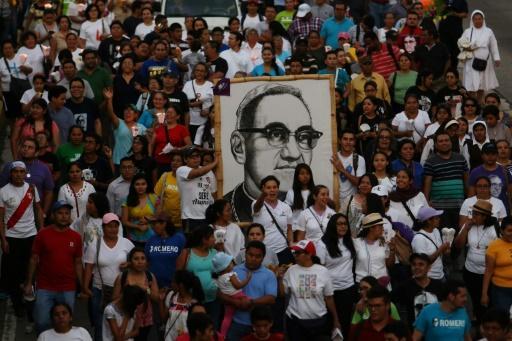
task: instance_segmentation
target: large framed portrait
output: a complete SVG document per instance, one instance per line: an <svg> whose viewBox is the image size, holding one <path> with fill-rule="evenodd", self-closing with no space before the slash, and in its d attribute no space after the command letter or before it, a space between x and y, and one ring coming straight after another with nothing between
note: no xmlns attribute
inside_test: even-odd
<svg viewBox="0 0 512 341"><path fill-rule="evenodd" d="M252 221L251 212L251 204L260 194L260 180L269 175L275 175L280 181L280 197L284 200L287 191L292 188L295 169L298 164L305 163L309 165L313 172L315 184L322 184L328 187L332 198L338 198L338 183L330 160L336 149L337 144L333 78L328 75L305 75L295 76L244 78L231 80L229 96L215 96L215 149L219 164L217 169L218 187L218 194L232 203L234 220L243 222Z"/></svg>

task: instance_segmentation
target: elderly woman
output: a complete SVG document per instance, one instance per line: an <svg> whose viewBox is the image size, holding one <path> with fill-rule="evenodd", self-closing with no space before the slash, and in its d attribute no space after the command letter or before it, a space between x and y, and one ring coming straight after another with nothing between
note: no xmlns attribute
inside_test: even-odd
<svg viewBox="0 0 512 341"><path fill-rule="evenodd" d="M463 35L459 40L459 45L464 50L472 52L473 56L465 61L464 66L464 86L472 97L477 97L480 103L482 103L484 92L497 88L499 86L494 67L499 67L500 63L500 57L496 39L492 30L486 26L484 13L479 10L474 10L471 16L470 27L464 31Z"/></svg>
<svg viewBox="0 0 512 341"><path fill-rule="evenodd" d="M112 299L113 288L115 279L121 272L120 267L126 265L126 260L129 253L134 247L133 243L129 240L119 236L119 232L121 223L118 217L113 213L106 213L102 219L102 224L103 236L96 239L87 250L84 257L85 269L83 281L83 289L85 295L92 298L92 320L95 331L95 340L101 340L103 309ZM92 279L92 292L89 288Z"/></svg>

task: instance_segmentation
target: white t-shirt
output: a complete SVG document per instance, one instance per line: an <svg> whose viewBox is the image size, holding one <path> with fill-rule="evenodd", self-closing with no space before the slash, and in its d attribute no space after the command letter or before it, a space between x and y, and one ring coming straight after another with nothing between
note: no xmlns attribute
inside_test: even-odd
<svg viewBox="0 0 512 341"><path fill-rule="evenodd" d="M431 255L436 252L438 248L442 245L442 238L440 233L438 229L434 229L432 233L427 232L424 230L420 230L414 237L411 244L413 252L418 253L424 253L430 256ZM431 266L431 269L428 274L429 277L435 279L444 279L444 272L443 268L442 257L438 256ZM425 237L424 235L428 236L431 240ZM421 236L420 232L423 234L425 234Z"/></svg>
<svg viewBox="0 0 512 341"><path fill-rule="evenodd" d="M488 247L491 242L497 239L496 230L492 225L485 228L482 226L472 226L469 231L467 237L468 251L466 256L465 267L468 271L478 274L484 274L485 270L485 254Z"/></svg>
<svg viewBox="0 0 512 341"><path fill-rule="evenodd" d="M296 230L296 225L300 214L303 210L307 208L307 200L310 193L310 191L308 190L301 190L301 195L303 199L304 205L303 204L303 209L299 210L295 209L296 210L292 210L293 221L292 226L293 229ZM293 189L289 189L286 195L285 202L286 203L292 207L293 205L294 197L294 193Z"/></svg>
<svg viewBox="0 0 512 341"><path fill-rule="evenodd" d="M356 278L356 282L358 282L363 278L367 276L372 276L378 279L381 277L388 276L386 265L386 255L388 252L388 248L387 244L381 245L381 241L376 241L372 244L368 244L364 238L357 238L352 240L356 251L356 264L355 268Z"/></svg>
<svg viewBox="0 0 512 341"><path fill-rule="evenodd" d="M228 226L224 226L214 225L215 230L222 229L226 232L224 239L224 252L236 258L239 253L243 252L245 245L245 238L243 233L241 229L238 225L234 223L230 223Z"/></svg>
<svg viewBox="0 0 512 341"><path fill-rule="evenodd" d="M316 243L323 235L326 229L328 223L330 219L336 212L328 207L324 211L322 214L320 214L314 210L313 206L311 206L301 212L297 221L296 230L301 231L305 231L305 239L311 240Z"/></svg>
<svg viewBox="0 0 512 341"><path fill-rule="evenodd" d="M85 40L85 48L88 48L96 50L98 49L101 41L100 37L104 34L110 34L110 29L108 25L101 19L99 19L94 22L88 20L82 23L80 30L80 34L79 37Z"/></svg>
<svg viewBox="0 0 512 341"><path fill-rule="evenodd" d="M74 1L69 3L67 15L69 17L74 16L79 17L79 13L79 12L84 10L87 5L88 4L78 4ZM76 23L72 21L71 28L76 31L79 32L82 24ZM85 17L84 16L80 16L81 18L85 19Z"/></svg>
<svg viewBox="0 0 512 341"><path fill-rule="evenodd" d="M152 33L150 32L154 31L155 25L154 21L149 25L147 25L144 23L143 22L137 25L136 29L134 34L138 36L143 40L147 34Z"/></svg>
<svg viewBox="0 0 512 341"><path fill-rule="evenodd" d="M189 100L193 100L197 98L202 101L202 107L190 107L190 125L200 125L204 124L208 121L208 117L201 116L201 111L208 109L213 105L213 84L209 81L205 81L205 83L199 86L194 79L184 84L183 91Z"/></svg>
<svg viewBox="0 0 512 341"><path fill-rule="evenodd" d="M71 219L74 220L78 218L86 212L86 205L90 194L95 193L96 191L93 185L92 185L86 181L83 181L83 187L77 192L75 194L69 184L62 185L59 190L58 196L58 200L63 201L73 206L71 213ZM81 155L76 155L78 160Z"/></svg>
<svg viewBox="0 0 512 341"><path fill-rule="evenodd" d="M325 301L325 297L333 296L333 288L331 278L328 270L323 266L315 264L310 267L303 267L299 265L292 265L284 275L283 282L286 294L290 293L290 300L285 314L290 317L294 316L300 319L315 319L324 316L327 312Z"/></svg>
<svg viewBox="0 0 512 341"><path fill-rule="evenodd" d="M419 110L417 117L411 123L404 112L399 113L393 118L392 122L392 126L398 127L398 132L413 131L413 138L414 142L418 143L422 138L425 132L427 127L431 122L428 113L424 111ZM403 137L399 140L405 139L407 137Z"/></svg>
<svg viewBox="0 0 512 341"><path fill-rule="evenodd" d="M72 56L72 59L75 63L76 67L78 71L82 70L83 66L83 59L81 55L81 54L83 51L84 50L80 48L76 48L75 51L71 52ZM54 66L56 67L61 65L60 61L57 56L55 59Z"/></svg>
<svg viewBox="0 0 512 341"><path fill-rule="evenodd" d="M354 170L354 166L353 162L354 158L352 154L347 157L342 156L341 152L338 152L338 156L342 163L344 167L350 174L355 176L360 177L366 173L366 167L364 158L360 155L358 155L357 169L356 173ZM349 200L350 196L357 192L357 188L349 180L340 173L338 175L340 178L340 188L339 192L340 198L340 203L343 201Z"/></svg>
<svg viewBox="0 0 512 341"><path fill-rule="evenodd" d="M178 188L180 192L181 208L181 213L182 219L204 219L206 208L215 201L211 193L217 192L217 185L215 176L212 171L210 171L202 176L191 179L186 178L193 169L187 166L181 166L176 170Z"/></svg>
<svg viewBox="0 0 512 341"><path fill-rule="evenodd" d="M16 223L13 228L7 229L7 223L12 215L13 215L23 199L29 188L29 183L24 183L22 187L17 187L9 183L0 189L0 207L4 207L5 211L4 220L6 232L6 237L19 238L27 238L36 235L37 231L35 225L35 221L33 201L40 202L39 194L36 188L34 188L34 198L30 204L29 204L21 217Z"/></svg>
<svg viewBox="0 0 512 341"><path fill-rule="evenodd" d="M102 285L101 279L102 277L104 285L113 286L116 278L121 272L119 268L120 264L126 262L128 253L134 248L134 244L129 240L125 238L119 238L115 246L111 248L106 244L103 238L100 238L101 242L99 254L97 259L97 247L98 243L94 242L90 244L85 253L84 259L84 263L94 264L93 277L93 286L96 288L101 289ZM99 271L101 271L101 278L100 278Z"/></svg>
<svg viewBox="0 0 512 341"><path fill-rule="evenodd" d="M72 329L66 333L60 334L62 333L57 333L54 329L50 329L45 331L38 336L37 341L92 341L91 337L87 330L81 327L72 327Z"/></svg>
<svg viewBox="0 0 512 341"><path fill-rule="evenodd" d="M114 337L111 330L108 320L115 320L118 326L121 326L123 319L123 313L112 303L107 305L104 311L103 319L102 324L102 335L103 341L114 341ZM130 318L126 328L126 332L130 332L133 328L135 322L133 318ZM126 341L133 341L133 338L130 338Z"/></svg>
<svg viewBox="0 0 512 341"><path fill-rule="evenodd" d="M20 100L20 103L24 104L28 104L32 99L35 95L36 93L33 87L24 92ZM44 89L42 97L47 103L49 102L48 95L48 91Z"/></svg>
<svg viewBox="0 0 512 341"><path fill-rule="evenodd" d="M216 279L213 280L216 284L219 290L224 294L232 296L242 291L240 290L242 289L236 289L233 285L230 280L232 276L235 276L238 280L238 275L234 272L230 272L225 274L221 275Z"/></svg>
<svg viewBox="0 0 512 341"><path fill-rule="evenodd" d="M258 14L253 17L246 15L244 20L243 23L243 30L250 29L248 28L258 29L259 23L263 21L261 19L260 21L260 16ZM242 25L242 17L239 17L239 19Z"/></svg>
<svg viewBox="0 0 512 341"><path fill-rule="evenodd" d="M17 56L24 54L28 55L27 62L23 65L27 65L32 68L32 72L27 76L32 81L33 76L38 73L44 73L43 60L44 62L44 55L41 47L38 43L34 48L30 49L24 46L20 47L17 53Z"/></svg>
<svg viewBox="0 0 512 341"><path fill-rule="evenodd" d="M6 92L10 91L11 74L14 78L27 79L27 76L19 70L19 66L23 65L31 67L31 66L27 57L23 63L21 62L22 58L20 58L20 53L17 53L13 59L9 60L5 58L0 58L0 78L2 89L2 91ZM9 66L9 69L7 68L6 61Z"/></svg>
<svg viewBox="0 0 512 341"><path fill-rule="evenodd" d="M292 224L292 212L290 206L279 200L275 209L266 202L259 212L255 213L254 208L255 201L251 204L253 215L253 222L262 224L266 232L264 242L268 248L272 249L275 253L279 253L288 247L286 238L287 234L287 226ZM283 233L279 232L271 216L265 207L265 206L269 209L279 225L279 227Z"/></svg>
<svg viewBox="0 0 512 341"><path fill-rule="evenodd" d="M246 72L248 75L252 69L252 64L249 56L245 51L241 50L237 52L231 49L229 49L220 53L220 57L226 60L228 66L228 70L225 76L227 78L234 78L234 75L239 71Z"/></svg>
<svg viewBox="0 0 512 341"><path fill-rule="evenodd" d="M498 219L502 219L507 216L506 209L501 199L497 198L491 196L489 200L484 200L492 203L492 216ZM463 200L464 201L461 207L459 215L469 217L467 218L472 218L472 208L477 200L476 195Z"/></svg>
<svg viewBox="0 0 512 341"><path fill-rule="evenodd" d="M413 221L402 203L403 202L390 201L390 210L402 213L398 216L391 215L393 222L400 222L412 228L413 226ZM429 206L428 202L426 198L422 192L419 192L416 196L406 201L406 204L409 208L412 214L416 217L420 208Z"/></svg>
<svg viewBox="0 0 512 341"><path fill-rule="evenodd" d="M102 217L94 218L86 214L82 215L71 224L71 228L77 232L81 235L84 246L84 254L85 254L89 245L95 242L96 238L103 236L102 223ZM122 239L123 233L123 227L121 223L119 227L118 237Z"/></svg>
<svg viewBox="0 0 512 341"><path fill-rule="evenodd" d="M343 239L338 239L338 246L341 253L341 257L332 258L329 254L325 243L321 240L316 243L316 253L320 260L321 264L325 266L329 271L332 280L333 290L344 290L354 285L354 279L352 270L353 266L353 261L352 256L348 248L343 243Z"/></svg>

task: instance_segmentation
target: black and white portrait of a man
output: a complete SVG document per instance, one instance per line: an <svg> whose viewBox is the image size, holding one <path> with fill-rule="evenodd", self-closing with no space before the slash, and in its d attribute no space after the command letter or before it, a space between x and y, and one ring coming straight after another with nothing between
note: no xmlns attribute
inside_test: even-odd
<svg viewBox="0 0 512 341"><path fill-rule="evenodd" d="M329 79L322 80L308 80L281 82L247 82L231 84L231 96L221 99L222 125L221 134L223 169L223 197L232 203L235 221L251 221L251 204L260 194L260 182L266 175L275 175L280 181L280 189L283 198L292 186L295 167L302 162L312 166L315 176L320 175L315 182L324 184L331 188L333 183L332 170L329 158L332 153L331 112L329 86Z"/></svg>

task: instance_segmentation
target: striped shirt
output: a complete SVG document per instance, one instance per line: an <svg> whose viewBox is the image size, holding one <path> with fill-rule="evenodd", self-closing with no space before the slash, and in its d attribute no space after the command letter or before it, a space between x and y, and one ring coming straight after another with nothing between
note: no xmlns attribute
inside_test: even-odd
<svg viewBox="0 0 512 341"><path fill-rule="evenodd" d="M457 153L452 153L450 159L446 160L436 154L428 158L424 166L424 176L432 176L432 185L430 194L430 198L433 206L438 209L445 209L460 208L464 200L464 175L468 170L467 163L463 156Z"/></svg>
<svg viewBox="0 0 512 341"><path fill-rule="evenodd" d="M391 74L397 70L397 64L399 60L400 56L400 52L397 46L392 45L388 48L386 44L382 43L380 51L372 52L371 57L373 61L374 65L374 72L378 73L386 79L388 79ZM393 52L394 56L391 55L391 51Z"/></svg>

